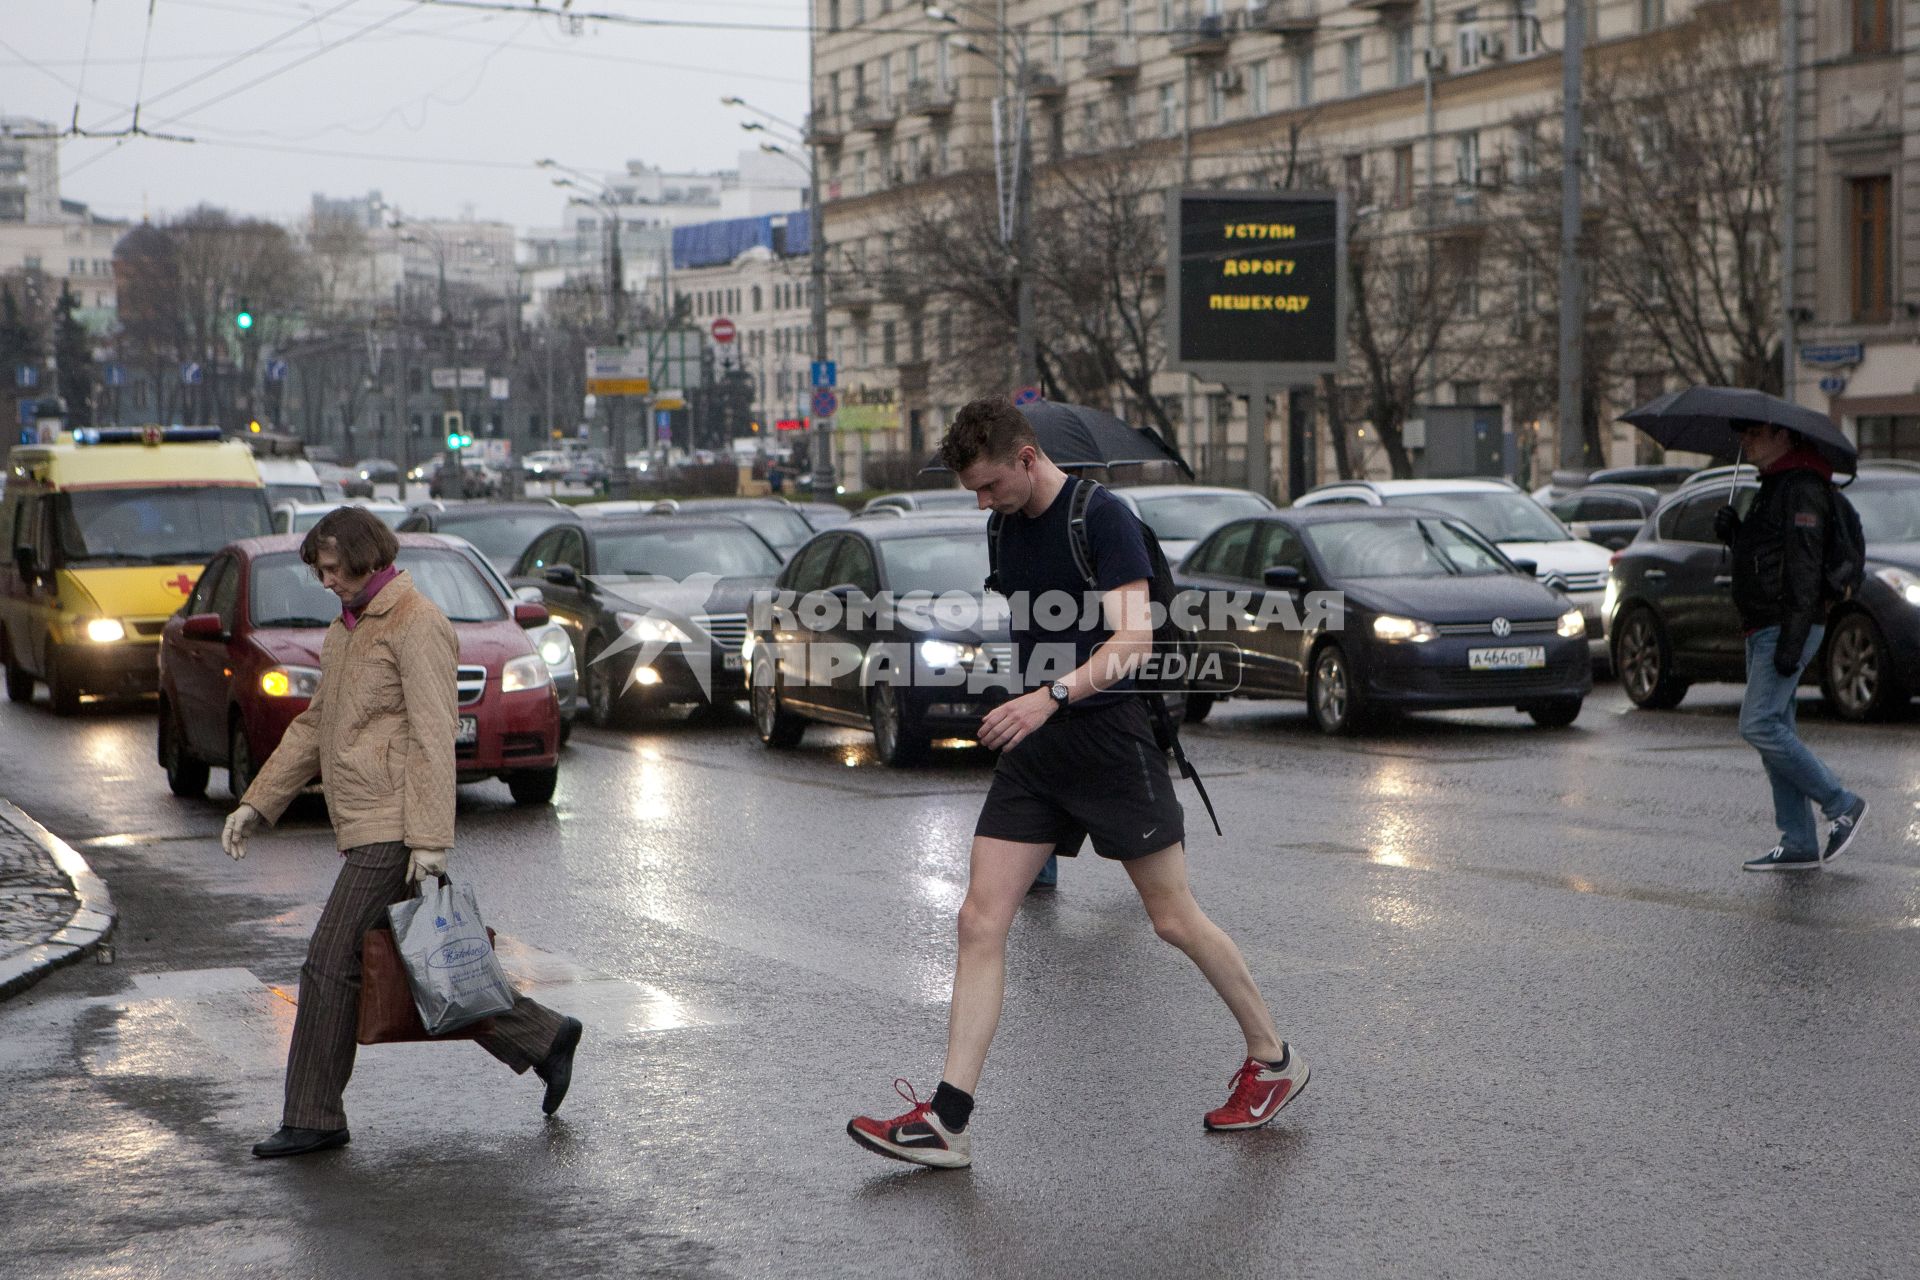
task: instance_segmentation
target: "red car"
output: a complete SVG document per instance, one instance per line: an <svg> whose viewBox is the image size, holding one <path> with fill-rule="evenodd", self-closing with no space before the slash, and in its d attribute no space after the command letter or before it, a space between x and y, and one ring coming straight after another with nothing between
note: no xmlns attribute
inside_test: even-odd
<svg viewBox="0 0 1920 1280"><path fill-rule="evenodd" d="M338 599L322 588L298 554L301 534L255 537L229 544L213 557L184 606L165 623L160 646L158 755L175 796L204 795L211 767L227 768L231 795L240 797L293 718L307 707L319 679L319 656L326 629L340 614ZM551 675L524 628L545 624L549 615L542 605L504 600L462 548L431 534L400 534L398 564L447 615L459 637L457 779L463 783L499 776L519 804L548 804L557 783L560 715Z"/></svg>

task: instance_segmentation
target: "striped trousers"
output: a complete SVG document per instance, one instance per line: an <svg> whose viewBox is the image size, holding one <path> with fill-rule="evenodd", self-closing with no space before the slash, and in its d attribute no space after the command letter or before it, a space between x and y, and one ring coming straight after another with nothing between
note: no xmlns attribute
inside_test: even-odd
<svg viewBox="0 0 1920 1280"><path fill-rule="evenodd" d="M348 1125L342 1097L354 1066L361 973L361 948L363 933L385 920L386 908L413 892L405 880L410 853L403 843L391 842L349 848L302 965L297 1011L288 1062L282 1125L299 1128L336 1129ZM496 1018L494 1031L477 1042L518 1074L543 1061L562 1025L562 1016L522 995L509 1012Z"/></svg>

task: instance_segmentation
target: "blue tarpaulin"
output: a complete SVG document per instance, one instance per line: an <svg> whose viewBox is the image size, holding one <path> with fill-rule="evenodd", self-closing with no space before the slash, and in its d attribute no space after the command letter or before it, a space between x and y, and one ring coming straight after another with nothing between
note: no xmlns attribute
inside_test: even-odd
<svg viewBox="0 0 1920 1280"><path fill-rule="evenodd" d="M788 213L722 220L674 228L672 235L673 262L676 270L728 264L749 248L766 247L778 256L799 256L809 252L810 223L808 213L803 210Z"/></svg>

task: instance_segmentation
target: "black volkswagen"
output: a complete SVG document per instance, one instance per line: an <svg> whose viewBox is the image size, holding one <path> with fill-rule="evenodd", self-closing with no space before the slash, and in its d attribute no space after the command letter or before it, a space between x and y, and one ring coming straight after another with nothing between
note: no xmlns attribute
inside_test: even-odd
<svg viewBox="0 0 1920 1280"><path fill-rule="evenodd" d="M554 525L534 538L509 575L515 585L537 585L550 613L573 637L589 719L601 728L621 723L633 712L673 703L720 707L747 696L741 648L747 633L748 606L755 591L767 587L782 567L778 553L752 529L735 520L721 517L633 516Z"/></svg>
<svg viewBox="0 0 1920 1280"><path fill-rule="evenodd" d="M818 534L798 550L755 610L747 657L755 728L770 747L795 747L810 721L872 730L880 761L897 767L922 760L937 737L973 737L983 716L1018 686L1007 610L990 606L983 586L989 564L985 523L979 518L930 516L908 520L861 520Z"/></svg>
<svg viewBox="0 0 1920 1280"><path fill-rule="evenodd" d="M1316 727L1334 735L1360 731L1385 712L1511 706L1548 728L1568 725L1577 717L1592 680L1583 614L1565 596L1535 579L1532 565L1511 563L1495 546L1456 519L1406 508L1327 506L1288 509L1227 524L1208 535L1180 565L1179 585L1203 593L1194 603L1204 649L1230 644L1241 655L1233 686L1188 695L1187 717L1200 720L1219 696L1304 699Z"/></svg>

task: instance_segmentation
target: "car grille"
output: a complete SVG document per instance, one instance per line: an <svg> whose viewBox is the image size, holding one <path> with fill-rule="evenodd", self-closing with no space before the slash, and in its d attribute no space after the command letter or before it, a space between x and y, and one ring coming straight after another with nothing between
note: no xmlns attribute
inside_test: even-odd
<svg viewBox="0 0 1920 1280"><path fill-rule="evenodd" d="M479 701L484 694L487 678L487 669L483 666L460 665L457 669L456 684L459 704L463 706Z"/></svg>
<svg viewBox="0 0 1920 1280"><path fill-rule="evenodd" d="M710 635L714 642L729 652L740 652L747 634L747 614L739 614L697 615L694 619L698 625Z"/></svg>
<svg viewBox="0 0 1920 1280"><path fill-rule="evenodd" d="M135 635L145 638L158 637L162 635L166 622L165 617L156 619L130 619L131 629Z"/></svg>
<svg viewBox="0 0 1920 1280"><path fill-rule="evenodd" d="M1592 592L1604 589L1607 577L1607 571L1579 573L1563 571L1542 571L1538 576L1542 583L1568 593Z"/></svg>
<svg viewBox="0 0 1920 1280"><path fill-rule="evenodd" d="M1491 621L1456 624L1440 624L1435 627L1441 636L1479 636L1492 634ZM1512 635L1555 631L1557 625L1557 619L1528 621L1514 621L1510 623Z"/></svg>

